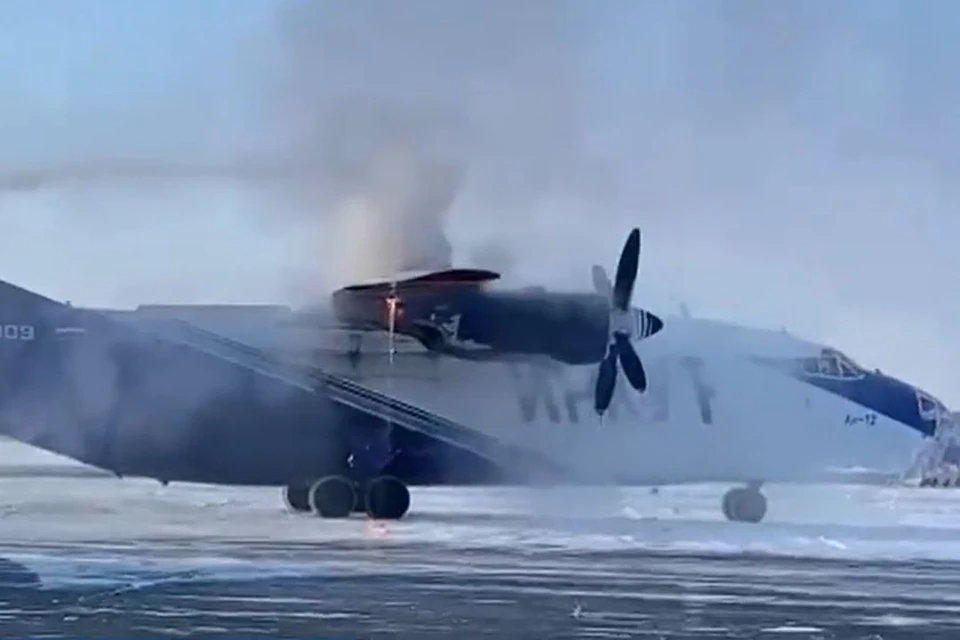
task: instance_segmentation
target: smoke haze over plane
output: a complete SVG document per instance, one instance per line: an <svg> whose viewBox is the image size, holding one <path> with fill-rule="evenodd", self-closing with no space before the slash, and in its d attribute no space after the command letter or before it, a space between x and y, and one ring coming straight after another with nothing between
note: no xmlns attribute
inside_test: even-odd
<svg viewBox="0 0 960 640"><path fill-rule="evenodd" d="M864 362L917 381L953 405L960 399L954 380L960 355L958 275L957 113L956 33L960 10L948 3L785 1L742 0L693 6L667 2L330 2L247 0L137 5L101 0L50 8L19 1L0 6L0 70L5 94L0 116L0 176L50 170L54 178L120 174L133 165L178 179L96 181L2 194L1 274L33 288L93 305L162 301L304 301L343 283L401 265L480 260L499 262L517 280L587 289L590 262L603 262L625 228L640 225L646 241L642 283L686 300L694 313L778 326L839 344Z"/></svg>

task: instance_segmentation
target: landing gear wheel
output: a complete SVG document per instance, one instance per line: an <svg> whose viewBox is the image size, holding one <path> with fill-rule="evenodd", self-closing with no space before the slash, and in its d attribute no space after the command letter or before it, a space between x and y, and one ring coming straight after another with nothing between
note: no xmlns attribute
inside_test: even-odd
<svg viewBox="0 0 960 640"><path fill-rule="evenodd" d="M340 476L328 476L317 481L310 488L308 497L310 509L317 515L324 518L346 518L351 514L357 501L356 491L352 482L347 478Z"/></svg>
<svg viewBox="0 0 960 640"><path fill-rule="evenodd" d="M291 511L304 513L311 511L310 500L309 496L310 488L308 485L289 485L283 488L283 499L285 504Z"/></svg>
<svg viewBox="0 0 960 640"><path fill-rule="evenodd" d="M767 506L766 498L757 486L733 488L724 495L722 505L723 513L728 520L738 522L760 523L766 514Z"/></svg>
<svg viewBox="0 0 960 640"><path fill-rule="evenodd" d="M381 476L371 480L367 486L365 503L367 512L370 517L376 519L399 519L403 517L410 507L410 494L406 485L396 478L389 476Z"/></svg>

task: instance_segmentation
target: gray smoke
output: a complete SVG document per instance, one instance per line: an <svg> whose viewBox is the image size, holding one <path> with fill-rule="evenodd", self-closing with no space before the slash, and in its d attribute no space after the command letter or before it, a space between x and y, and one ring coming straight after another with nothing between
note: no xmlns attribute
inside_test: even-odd
<svg viewBox="0 0 960 640"><path fill-rule="evenodd" d="M277 27L279 80L270 92L267 126L288 143L288 154L317 169L308 183L290 192L300 221L318 229L318 246L336 256L332 262L321 260L317 266L342 278L370 277L404 269L448 267L454 259L450 228L457 215L469 211L468 234L479 235L476 223L501 225L528 213L542 196L575 182L581 162L579 132L584 30L574 3L563 1L456 3L428 0L399 3L364 0L347 5L294 0L283 5ZM509 265L506 247L491 252L488 241L470 238L480 260L497 255L499 265Z"/></svg>
<svg viewBox="0 0 960 640"><path fill-rule="evenodd" d="M304 278L331 285L406 269L447 266L455 259L450 227L459 215L467 241L462 258L495 259L498 266L511 266L515 249L500 240L507 234L499 227L527 218L546 196L577 192L578 186L602 176L582 154L582 105L585 46L589 28L583 7L567 1L448 3L435 1L330 3L290 0L279 4L275 21L265 27L244 62L258 58L245 76L246 100L260 110L245 138L254 140L253 150L234 143L227 159L207 148L154 158L143 149L123 150L129 143L104 135L101 148L38 168L13 166L0 183L19 189L52 182L67 184L102 179L198 180L221 176L258 189L258 202L269 228L297 228L303 242ZM165 150L171 145L154 142L150 147ZM177 121L191 120L179 112Z"/></svg>

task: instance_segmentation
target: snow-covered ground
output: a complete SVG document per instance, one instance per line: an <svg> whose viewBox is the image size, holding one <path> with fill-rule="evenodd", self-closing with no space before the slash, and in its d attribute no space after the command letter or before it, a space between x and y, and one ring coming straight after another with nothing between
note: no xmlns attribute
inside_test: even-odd
<svg viewBox="0 0 960 640"><path fill-rule="evenodd" d="M0 437L0 478L18 476L40 477L44 476L63 477L90 476L111 476L107 472L86 465L66 457L37 448L6 437Z"/></svg>
<svg viewBox="0 0 960 640"><path fill-rule="evenodd" d="M278 489L179 485L164 487L154 481L99 478L26 477L0 477L0 544L81 544L86 548L124 546L142 541L192 541L206 548L252 543L259 545L350 542L362 539L394 544L435 544L470 547L506 547L516 551L550 548L583 551L644 549L728 553L748 551L823 557L911 559L919 558L960 560L960 491L830 484L816 485L769 485L763 488L770 502L766 521L758 525L725 522L719 508L725 485L665 486L656 494L645 488L414 488L412 512L403 520L373 527L363 518L337 522L286 513ZM45 469L60 463L67 470L77 466L37 454L37 465ZM24 455L14 463L22 467L30 463Z"/></svg>
<svg viewBox="0 0 960 640"><path fill-rule="evenodd" d="M960 609L954 590L960 548L960 491L829 484L768 486L769 520L758 525L724 522L719 509L724 485L666 486L656 493L644 488L435 488L414 490L412 513L400 522L374 524L361 517L335 522L286 512L277 489L171 485L142 480L5 473L0 468L0 583L11 565L39 579L41 589L30 598L55 598L47 614L0 601L0 618L70 636L110 606L124 628L161 628L165 635L182 634L182 628L272 628L279 624L355 624L366 619L371 627L415 629L449 618L483 629L550 627L543 635L558 636L572 628L594 637L611 637L651 625L662 631L668 623L683 628L686 637L745 637L758 631L796 635L828 628L835 637L851 637L850 624L869 632L923 627L923 632L951 627ZM13 443L0 443L0 467L72 470L80 465ZM917 560L927 562L877 563L873 560ZM70 616L63 614L61 601L72 603Z"/></svg>
<svg viewBox="0 0 960 640"><path fill-rule="evenodd" d="M138 563L237 562L301 567L313 549L362 544L367 548L456 548L530 554L549 549L576 555L600 551L735 554L758 552L815 558L960 560L960 491L833 484L765 486L770 505L766 522L756 525L725 522L719 508L725 485L663 486L658 493L645 488L431 488L414 490L412 511L403 521L374 525L360 517L344 521L326 521L285 512L278 489L179 485L163 487L157 482L106 477L55 477L58 469L68 475L83 465L15 442L0 441L0 555L63 565L63 558L101 562L135 553ZM350 560L350 571L358 571L356 561ZM297 548L295 560L283 561ZM34 476L24 470L42 470ZM14 467L23 473L6 473Z"/></svg>

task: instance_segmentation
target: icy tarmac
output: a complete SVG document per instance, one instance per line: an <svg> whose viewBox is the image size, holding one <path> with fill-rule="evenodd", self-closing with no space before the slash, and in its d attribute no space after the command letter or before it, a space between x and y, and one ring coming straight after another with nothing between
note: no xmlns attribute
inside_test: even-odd
<svg viewBox="0 0 960 640"><path fill-rule="evenodd" d="M377 525L362 518L329 522L285 512L277 489L180 486L78 474L78 464L3 442L0 463L17 466L18 474L0 473L0 617L0 628L9 637L252 637L447 638L457 636L511 638L956 638L960 632L960 492L842 485L768 486L769 520L759 526L723 522L719 507L724 485L698 485L660 489L575 488L415 489L412 513L404 521Z"/></svg>

